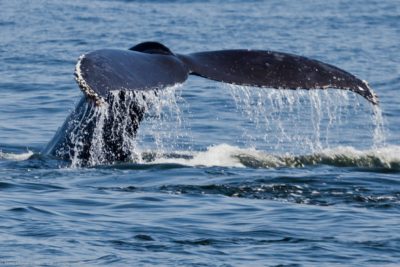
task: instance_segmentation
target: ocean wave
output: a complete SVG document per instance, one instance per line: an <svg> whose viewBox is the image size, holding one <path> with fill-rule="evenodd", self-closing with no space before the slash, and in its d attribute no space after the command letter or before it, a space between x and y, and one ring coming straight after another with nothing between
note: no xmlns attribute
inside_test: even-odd
<svg viewBox="0 0 400 267"><path fill-rule="evenodd" d="M307 155L294 155L290 154L282 155L276 155L250 148L241 148L225 144L221 144L209 147L206 151L191 153L191 157L179 157L179 155L186 155L189 153L176 153L175 156L164 156L154 159L151 163L172 163L193 166L203 166L210 167L214 166L227 167L241 167L264 168L291 167L300 167L323 164L341 167L381 168L389 169L400 170L400 146L393 145L379 148L372 148L368 150L359 150L353 147L343 146L333 148L325 149L315 153Z"/></svg>
<svg viewBox="0 0 400 267"><path fill-rule="evenodd" d="M299 168L316 165L326 165L340 167L349 167L392 170L396 171L400 170L400 146L394 145L383 147L364 150L360 150L350 146L341 146L334 148L325 149L311 154L304 155L282 154L274 154L252 148L242 148L226 144L220 144L208 147L205 151L177 151L161 154L156 151L152 151L142 152L140 159L136 162L121 165L116 163L116 167L128 168L131 164L133 169L140 168L148 165L155 166L165 165L172 166L205 167L251 168L275 168L286 167ZM38 156L42 158L45 156L29 151L20 153L4 152L0 151L0 160L19 161L29 160Z"/></svg>

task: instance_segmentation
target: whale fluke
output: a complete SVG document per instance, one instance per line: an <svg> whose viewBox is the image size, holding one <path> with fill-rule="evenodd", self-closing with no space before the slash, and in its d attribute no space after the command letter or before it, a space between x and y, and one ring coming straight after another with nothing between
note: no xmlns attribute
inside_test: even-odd
<svg viewBox="0 0 400 267"><path fill-rule="evenodd" d="M374 105L378 104L378 99L366 82L349 73L335 66L316 60L296 55L281 52L254 50L225 50L194 53L186 55L175 54L168 48L162 44L155 42L143 42L127 50L117 50L107 49L91 52L81 57L78 61L75 73L78 84L86 95L98 101L104 101L111 90L127 90L131 91L156 90L184 82L190 74L222 82L241 85L281 89L325 89L329 88L349 90L362 96Z"/></svg>

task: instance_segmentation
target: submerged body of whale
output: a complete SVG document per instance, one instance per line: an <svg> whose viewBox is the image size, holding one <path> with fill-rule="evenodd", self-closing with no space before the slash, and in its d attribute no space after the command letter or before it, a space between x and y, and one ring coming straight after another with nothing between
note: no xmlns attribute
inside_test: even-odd
<svg viewBox="0 0 400 267"><path fill-rule="evenodd" d="M362 96L374 105L378 103L377 98L366 82L345 71L334 66L315 60L291 54L270 51L252 50L229 50L202 52L185 55L175 54L162 44L154 42L146 42L137 45L128 50L113 50L109 49L99 50L83 55L78 61L75 72L76 80L84 93L83 97L75 109L45 149L43 153L67 160L79 159L82 164L91 164L91 157L100 150L101 158L100 163L109 163L133 160L132 148L128 144L130 139L134 139L140 123L146 111L146 105L140 104L149 100L143 92L152 92L156 95L158 91L173 85L182 83L187 79L189 74L196 75L213 80L232 84L279 89L323 89L332 88L350 90ZM99 112L101 108L105 113Z"/></svg>

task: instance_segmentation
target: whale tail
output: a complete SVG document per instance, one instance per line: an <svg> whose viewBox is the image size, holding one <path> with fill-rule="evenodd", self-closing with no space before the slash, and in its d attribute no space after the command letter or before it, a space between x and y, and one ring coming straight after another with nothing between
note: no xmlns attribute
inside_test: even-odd
<svg viewBox="0 0 400 267"><path fill-rule="evenodd" d="M134 46L127 51L106 49L94 51L83 56L79 59L75 73L77 82L86 95L98 101L105 100L111 90L127 91L157 90L180 83L184 82L190 74L222 82L241 85L281 89L322 89L333 88L353 91L362 96L374 105L378 104L378 99L366 82L349 73L335 66L316 60L296 55L281 52L254 50L225 50L194 53L186 55L175 54L168 48L162 44L155 42L145 42Z"/></svg>
<svg viewBox="0 0 400 267"><path fill-rule="evenodd" d="M120 50L104 49L91 52L80 57L75 70L76 81L85 95L76 108L43 152L68 160L78 159L83 164L89 164L93 162L110 163L118 161L127 161L135 157L127 141L135 138L138 127L146 112L147 103L153 101L146 98L145 90L158 95L157 91L173 85L182 83L187 79L189 74L195 75L222 82L241 85L282 89L319 89L334 88L352 91L362 96L375 105L379 104L377 98L366 82L345 71L334 66L315 60L291 54L270 51L250 50L230 50L203 52L184 55L180 54L174 54L168 47L156 42L145 42L137 45L128 50ZM101 150L100 160L93 161L93 156Z"/></svg>

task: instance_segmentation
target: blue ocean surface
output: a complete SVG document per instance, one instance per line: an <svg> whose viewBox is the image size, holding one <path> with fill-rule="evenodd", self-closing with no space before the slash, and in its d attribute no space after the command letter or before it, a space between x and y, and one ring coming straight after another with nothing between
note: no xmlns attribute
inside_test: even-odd
<svg viewBox="0 0 400 267"><path fill-rule="evenodd" d="M320 1L221 1L110 1L106 0L82 1L0 1L0 266L400 266L400 5L398 1L344 0ZM342 90L300 90L292 91L228 85L193 76L182 85L166 89L157 99L141 126L133 146L138 159L131 163L81 165L79 161L66 162L40 153L83 95L72 76L79 55L103 48L126 49L138 43L149 40L161 42L177 53L239 48L281 51L309 57L340 67L367 81L379 97L380 104L376 108L356 94Z"/></svg>

